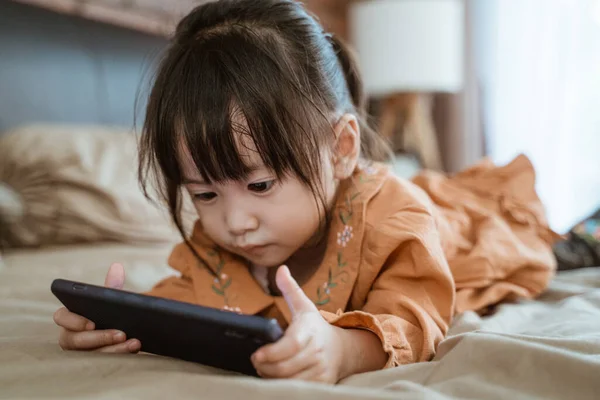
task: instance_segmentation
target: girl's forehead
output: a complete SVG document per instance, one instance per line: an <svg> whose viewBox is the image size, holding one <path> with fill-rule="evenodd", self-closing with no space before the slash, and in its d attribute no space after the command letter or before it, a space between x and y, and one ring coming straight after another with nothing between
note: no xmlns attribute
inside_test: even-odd
<svg viewBox="0 0 600 400"><path fill-rule="evenodd" d="M264 167L264 163L251 136L247 132L241 131L235 134L235 141L236 151L241 159L248 168L250 170L256 170ZM178 157L182 171L184 176L190 178L197 178L200 174L192 156L192 150L188 145L185 140L178 140ZM218 153L215 158L219 159Z"/></svg>

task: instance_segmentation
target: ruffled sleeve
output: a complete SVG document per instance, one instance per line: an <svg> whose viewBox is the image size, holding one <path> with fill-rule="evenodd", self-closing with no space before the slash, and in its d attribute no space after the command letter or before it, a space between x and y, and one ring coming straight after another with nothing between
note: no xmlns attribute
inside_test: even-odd
<svg viewBox="0 0 600 400"><path fill-rule="evenodd" d="M323 318L337 327L369 330L380 338L383 349L388 355L387 367L429 360L433 357L438 343L444 338L451 320L455 293L454 283L441 246L441 241L430 209L415 202L390 216L375 227L368 227L363 249L362 282L371 282L365 301L353 311L333 313L321 311Z"/></svg>

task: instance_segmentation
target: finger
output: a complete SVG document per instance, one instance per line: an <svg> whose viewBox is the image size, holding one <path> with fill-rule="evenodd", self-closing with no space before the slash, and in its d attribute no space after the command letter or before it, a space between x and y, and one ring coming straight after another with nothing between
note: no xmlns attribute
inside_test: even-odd
<svg viewBox="0 0 600 400"><path fill-rule="evenodd" d="M309 345L296 355L288 359L273 363L258 363L254 366L261 376L273 378L288 378L295 375L320 363L324 362L322 353L317 352L315 348L309 344Z"/></svg>
<svg viewBox="0 0 600 400"><path fill-rule="evenodd" d="M278 268L276 275L276 282L278 287L285 299L291 311L294 316L300 313L309 312L316 312L318 311L316 307L313 303L306 295L295 280L293 279L287 266L282 266Z"/></svg>
<svg viewBox="0 0 600 400"><path fill-rule="evenodd" d="M312 337L311 332L305 329L298 328L296 325L291 325L280 340L274 343L263 346L253 354L252 361L258 364L267 363L274 363L289 359L301 352L309 345Z"/></svg>
<svg viewBox="0 0 600 400"><path fill-rule="evenodd" d="M78 332L83 331L88 331L92 330L96 327L93 322L81 316L71 312L67 308L63 307L56 311L53 317L55 323L60 326L70 331Z"/></svg>
<svg viewBox="0 0 600 400"><path fill-rule="evenodd" d="M103 353L136 353L140 351L141 347L141 342L136 339L130 339L125 342L110 346L103 347L98 349L97 351Z"/></svg>
<svg viewBox="0 0 600 400"><path fill-rule="evenodd" d="M105 280L104 286L110 288L118 289L122 289L124 285L125 279L125 273L123 265L119 263L113 263L109 268Z"/></svg>
<svg viewBox="0 0 600 400"><path fill-rule="evenodd" d="M126 339L125 333L115 330L84 331L82 332L73 332L63 329L59 341L60 346L64 349L77 350L91 350L124 342Z"/></svg>

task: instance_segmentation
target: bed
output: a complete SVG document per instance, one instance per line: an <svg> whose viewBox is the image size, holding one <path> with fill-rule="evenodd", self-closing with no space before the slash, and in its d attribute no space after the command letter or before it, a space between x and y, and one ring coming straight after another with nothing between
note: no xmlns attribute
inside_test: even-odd
<svg viewBox="0 0 600 400"><path fill-rule="evenodd" d="M115 152L124 148L123 139L114 137L114 149L102 139L101 151L90 151L100 146L91 139L72 146L85 162L75 163L71 153L68 172L62 171L62 179L70 182L67 197L58 195L63 189L55 175L53 191L44 198L44 212L30 212L8 248L2 253L0 264L0 398L13 399L144 399L185 398L302 399L306 398L339 399L449 399L462 398L485 399L596 399L600 398L600 268L579 269L558 274L547 291L537 300L502 305L486 318L470 311L456 316L449 333L432 361L353 376L335 386L293 381L265 381L182 361L147 354L129 355L110 355L93 352L63 352L57 344L58 329L51 319L59 304L50 291L51 281L57 277L100 284L110 262L121 261L127 270L126 290L147 290L158 280L172 273L165 260L178 238L167 226L158 226L159 214L146 210L144 221L132 219L128 213L139 215L140 199L132 190L124 198L119 185L131 188L132 182L124 178L124 168L115 168ZM87 204L83 193L102 197L103 207ZM13 142L10 159L24 163ZM50 203L60 201L62 219L52 218L57 212ZM0 159L6 164L10 155L1 153L8 143L4 141L0 147ZM52 230L35 233L43 224L52 225ZM34 162L30 146L27 151L28 167ZM86 203L85 216L77 214L80 205ZM27 246L15 246L14 240L28 241ZM87 176L74 174L73 170L86 171ZM147 236L139 235L144 223ZM65 203L74 196L78 204ZM79 128L76 138L86 137ZM48 127L39 135L49 136ZM94 130L88 137L100 137ZM61 152L69 147L62 141ZM31 135L20 132L22 139Z"/></svg>
<svg viewBox="0 0 600 400"><path fill-rule="evenodd" d="M282 381L272 382L239 376L198 365L151 355L108 355L91 352L64 352L57 345L58 330L52 321L52 314L60 306L49 291L51 281L57 277L101 283L109 261L120 260L127 266L129 290L145 290L158 279L171 273L164 262L172 246L139 246L97 243L5 252L0 280L0 398L15 399L44 398L77 399L130 398L135 399L170 398L200 398L289 399L318 397L327 399L458 398L498 399L517 398L598 399L600 395L600 269L577 270L559 274L546 293L536 301L500 306L494 315L484 318L470 312L457 317L447 338L440 346L436 358L431 362L412 365L351 377L337 386Z"/></svg>

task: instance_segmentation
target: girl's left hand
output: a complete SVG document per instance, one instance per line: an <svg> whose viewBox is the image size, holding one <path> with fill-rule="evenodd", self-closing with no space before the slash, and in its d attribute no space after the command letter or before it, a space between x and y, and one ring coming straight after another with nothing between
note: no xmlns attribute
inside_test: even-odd
<svg viewBox="0 0 600 400"><path fill-rule="evenodd" d="M251 358L254 366L261 377L266 378L285 378L332 383L336 383L341 379L342 347L341 328L336 328L325 321L313 303L304 293L297 283L292 277L287 267L283 266L277 271L276 282L293 314L292 321L282 338L275 343L266 345L255 352Z"/></svg>

